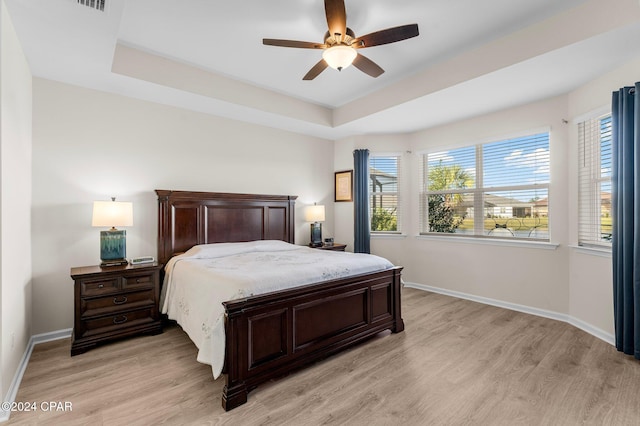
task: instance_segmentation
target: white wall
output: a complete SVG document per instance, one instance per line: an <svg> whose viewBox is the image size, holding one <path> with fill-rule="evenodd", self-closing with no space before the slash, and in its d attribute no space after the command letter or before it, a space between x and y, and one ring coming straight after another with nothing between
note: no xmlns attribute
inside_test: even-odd
<svg viewBox="0 0 640 426"><path fill-rule="evenodd" d="M597 110L610 108L612 91L640 80L640 60L634 60L566 95L433 128L407 135L357 136L336 142L335 159L336 170L352 167L352 150L359 148L369 148L372 153L403 151L404 175L410 182L401 189L404 213L403 237L372 237L372 253L387 257L396 264L404 266L403 277L407 282L482 299L487 297L507 306L515 305L569 321L606 340L611 340L614 333L610 255L577 248L577 139L576 118ZM551 241L559 246L555 249L526 246L507 246L468 240L419 237L418 198L419 189L418 156L424 151L496 140L529 130L539 130L546 127L550 130L551 170L550 201L553 211L550 221ZM347 206L335 205L337 238L344 242L353 240L353 205Z"/></svg>
<svg viewBox="0 0 640 426"><path fill-rule="evenodd" d="M347 244L346 251L353 251L354 235L354 217L353 202L336 202L334 205L334 212L335 232L333 236L336 243L340 243ZM335 142L334 157L334 172L349 170L353 170L353 151L355 148L355 138L350 138ZM324 236L330 236L325 231ZM335 187L334 189L334 200L335 198Z"/></svg>
<svg viewBox="0 0 640 426"><path fill-rule="evenodd" d="M157 202L153 189L162 189L299 195L296 207L296 243L305 244L309 241L309 227L304 220L303 207L317 202L327 205L327 219L323 227L327 235L333 234L333 142L325 140L77 87L34 78L33 165L33 332L40 333L72 327L73 311L72 281L69 277L69 267L99 263L99 229L90 227L92 200L108 200L110 196L134 203L134 226L127 229L127 256L156 255L157 227Z"/></svg>
<svg viewBox="0 0 640 426"><path fill-rule="evenodd" d="M392 135L360 136L336 142L336 165L346 166L352 150L358 148L369 148L372 154L394 152L402 155L405 181L400 190L403 210L403 237L372 236L372 252L388 258L396 264L404 266L403 277L406 282L440 288L446 291L462 293L557 313L568 313L569 307L568 234L567 230L568 192L567 176L568 140L568 125L563 122L567 117L567 96L558 97L410 134ZM420 190L418 169L419 157L425 151L506 138L527 131L540 131L542 128L550 131L551 168L550 201L554 212L550 222L553 243L560 245L555 249L526 246L517 247L483 243L469 239L419 238L418 194ZM343 217L336 217L336 228L341 230L341 240L353 239L353 229L341 229ZM336 213L341 212L341 206L336 205Z"/></svg>
<svg viewBox="0 0 640 426"><path fill-rule="evenodd" d="M613 314L612 277L612 263L610 254L606 256L579 249L572 249L569 266L570 270L569 276L570 300L569 314L578 320L589 324L609 334L614 334ZM573 128L577 126L576 118L583 117L593 111L610 110L612 93L621 87L631 85L640 80L640 60L635 60L611 72L606 74L569 94L569 112ZM571 133L571 153L569 165L570 184L572 188L578 188L577 179L577 131ZM570 218L577 218L577 191L572 191L571 196L571 204ZM577 228L575 219L570 228L571 235L570 242L577 243Z"/></svg>
<svg viewBox="0 0 640 426"><path fill-rule="evenodd" d="M441 239L422 239L414 237L419 233L417 216L413 221L405 247L406 269L405 280L417 283L548 311L566 313L569 305L568 290L568 270L567 197L568 193L566 168L568 145L567 134L568 126L561 121L567 117L567 103L565 95L555 98L423 131L412 135L412 150L416 158L421 152L449 146L458 146L487 141L504 139L519 133L547 128L550 132L551 178L549 197L553 212L549 224L552 243L561 244L556 250L536 248L531 246L515 247L490 244L470 243L468 239L451 242ZM414 172L412 192L418 194L417 176ZM414 195L411 211L418 211L417 197Z"/></svg>
<svg viewBox="0 0 640 426"><path fill-rule="evenodd" d="M31 234L30 211L31 195L32 83L29 67L18 40L4 1L0 1L0 188L0 232L1 236L0 255L1 342L0 351L1 370L0 381L0 395L4 401L31 335L32 292L31 287Z"/></svg>

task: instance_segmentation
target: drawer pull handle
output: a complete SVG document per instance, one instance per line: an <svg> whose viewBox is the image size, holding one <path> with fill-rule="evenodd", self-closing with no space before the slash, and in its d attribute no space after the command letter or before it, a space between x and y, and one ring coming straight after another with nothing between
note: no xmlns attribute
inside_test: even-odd
<svg viewBox="0 0 640 426"><path fill-rule="evenodd" d="M123 319L118 320L118 317L114 317L113 319L113 323L116 324L122 324L126 322L127 321L127 317L126 315L122 315L121 318Z"/></svg>
<svg viewBox="0 0 640 426"><path fill-rule="evenodd" d="M100 284L99 283L98 288L104 288L104 284Z"/></svg>
<svg viewBox="0 0 640 426"><path fill-rule="evenodd" d="M116 305L120 305L126 303L128 299L127 298L126 296L122 296L122 300L121 298L119 301L117 296L113 298L113 303Z"/></svg>
<svg viewBox="0 0 640 426"><path fill-rule="evenodd" d="M136 279L136 283L140 283L140 279Z"/></svg>

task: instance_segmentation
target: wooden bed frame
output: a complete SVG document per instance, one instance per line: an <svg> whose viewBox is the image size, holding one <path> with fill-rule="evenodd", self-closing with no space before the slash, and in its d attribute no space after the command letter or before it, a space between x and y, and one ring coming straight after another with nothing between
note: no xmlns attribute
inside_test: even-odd
<svg viewBox="0 0 640 426"><path fill-rule="evenodd" d="M226 383L223 390L222 405L225 410L230 410L246 402L248 393L261 383L287 374L303 366L331 355L388 329L395 333L404 331L404 324L401 315L400 288L401 266L389 270L307 285L291 289L224 302L226 343L225 367ZM220 242L234 242L271 239L294 243L294 227L295 196L280 196L156 190L159 206L158 262L166 263L173 255L186 251L194 245Z"/></svg>

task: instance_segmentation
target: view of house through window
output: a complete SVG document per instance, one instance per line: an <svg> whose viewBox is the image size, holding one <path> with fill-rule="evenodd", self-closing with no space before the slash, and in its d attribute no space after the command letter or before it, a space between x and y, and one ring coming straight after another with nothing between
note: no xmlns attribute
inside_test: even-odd
<svg viewBox="0 0 640 426"><path fill-rule="evenodd" d="M578 235L579 245L586 246L598 246L611 247L612 231L611 201L612 187L612 147L611 114L606 114L599 117L587 120L578 124L578 133L579 193L578 198L579 208Z"/></svg>
<svg viewBox="0 0 640 426"><path fill-rule="evenodd" d="M422 156L422 184L420 220L421 233L436 233L507 238L549 240L549 208L548 195L550 176L549 133L540 133L522 137L426 154Z"/></svg>
<svg viewBox="0 0 640 426"><path fill-rule="evenodd" d="M376 156L370 155L369 173L370 215L372 232L400 232L399 213L399 202L400 156Z"/></svg>

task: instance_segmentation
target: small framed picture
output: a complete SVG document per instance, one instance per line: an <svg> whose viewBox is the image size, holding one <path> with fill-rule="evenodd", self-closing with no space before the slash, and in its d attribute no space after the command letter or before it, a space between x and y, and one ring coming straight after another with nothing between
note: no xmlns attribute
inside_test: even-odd
<svg viewBox="0 0 640 426"><path fill-rule="evenodd" d="M352 192L353 186L353 170L348 170L346 171L335 172L335 202L353 202L353 196Z"/></svg>

